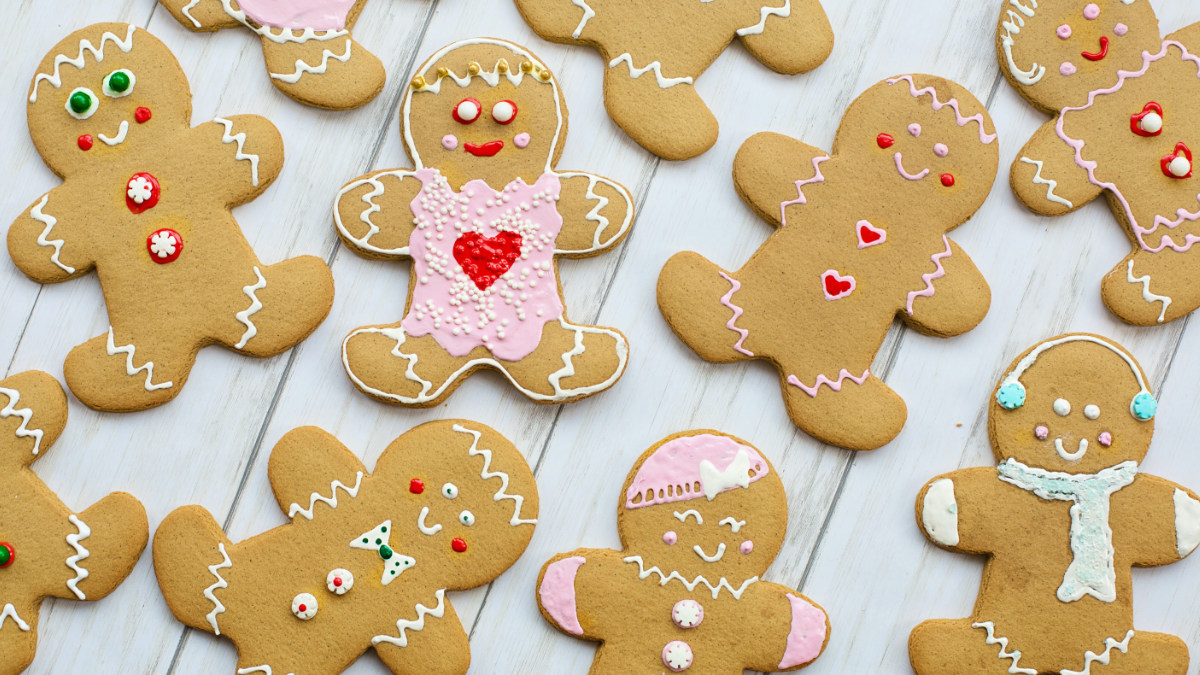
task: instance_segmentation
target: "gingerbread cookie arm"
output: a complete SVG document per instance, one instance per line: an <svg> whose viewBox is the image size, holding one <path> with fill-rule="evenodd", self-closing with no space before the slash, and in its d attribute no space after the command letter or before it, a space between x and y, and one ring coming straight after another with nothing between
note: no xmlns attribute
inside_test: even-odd
<svg viewBox="0 0 1200 675"><path fill-rule="evenodd" d="M1180 274L1180 268L1175 265L1172 253L1154 253L1139 248L1132 252L1106 274L1102 282L1102 298L1106 306L1121 319L1133 325L1153 326L1185 316L1200 306L1200 289L1189 274Z"/></svg>
<svg viewBox="0 0 1200 675"><path fill-rule="evenodd" d="M341 110L359 107L372 100L382 89L386 80L385 69L380 59L354 40L347 31L324 32L320 38L305 40L280 40L269 33L261 36L265 62L272 84L285 94L305 104L328 109Z"/></svg>
<svg viewBox="0 0 1200 675"><path fill-rule="evenodd" d="M733 177L736 189L741 197L760 218L775 226L784 225L784 209L789 205L807 203L803 188L807 185L824 181L819 165L830 158L828 153L782 134L763 132L750 137L739 149L734 160Z"/></svg>
<svg viewBox="0 0 1200 675"><path fill-rule="evenodd" d="M580 549L557 555L543 566L537 582L537 601L543 617L557 629L571 636L592 641L602 641L607 637L608 625L619 626L622 619L619 615L621 603L612 601L614 579L623 573L636 580L637 569L621 569L629 564L622 561L622 552L609 549Z"/></svg>
<svg viewBox="0 0 1200 675"><path fill-rule="evenodd" d="M160 4L164 6L181 24L193 31L206 32L239 26L240 22L226 11L221 0L160 0Z"/></svg>
<svg viewBox="0 0 1200 675"><path fill-rule="evenodd" d="M1133 564L1140 566L1158 566L1175 562L1191 554L1200 542L1200 500L1194 492L1169 480L1149 474L1139 474L1137 479L1129 487L1114 495L1110 522L1120 550L1129 552Z"/></svg>
<svg viewBox="0 0 1200 675"><path fill-rule="evenodd" d="M1019 200L1036 213L1049 216L1063 215L1079 208L1097 198L1102 190L1089 180L1088 172L1076 163L1075 150L1058 135L1056 119L1046 123L1031 138L1020 151L1011 167L1010 178L1011 187Z"/></svg>
<svg viewBox="0 0 1200 675"><path fill-rule="evenodd" d="M1195 54L1200 47L1200 22L1196 22L1177 31L1166 37L1165 40L1171 40L1179 42L1187 47L1189 52Z"/></svg>
<svg viewBox="0 0 1200 675"><path fill-rule="evenodd" d="M319 428L310 426L295 429L284 435L275 446L268 461L268 476L278 504L283 512L290 518L303 518L311 520L319 503L334 508L340 496L356 497L367 471L361 461L332 435Z"/></svg>
<svg viewBox="0 0 1200 675"><path fill-rule="evenodd" d="M916 503L916 519L926 537L940 547L948 550L976 554L990 553L993 539L989 523L1003 520L1003 508L998 515L998 504L1002 504L1006 496L998 493L1003 484L998 479L995 469L988 467L973 467L941 475L926 484L918 496Z"/></svg>
<svg viewBox="0 0 1200 675"><path fill-rule="evenodd" d="M739 29L736 34L749 52L759 61L776 72L795 75L814 69L826 60L833 48L834 35L827 16L818 0L764 0L759 22Z"/></svg>
<svg viewBox="0 0 1200 675"><path fill-rule="evenodd" d="M158 584L172 613L180 622L197 629L220 635L220 618L227 610L221 599L229 585L222 571L234 566L230 556L234 553L234 546L207 510L198 506L185 506L169 513L155 532L153 543L153 563Z"/></svg>
<svg viewBox="0 0 1200 675"><path fill-rule="evenodd" d="M123 492L117 492L109 495L79 514L70 514L67 518L64 575L63 583L54 586L50 593L53 597L84 600L95 600L105 597L119 586L132 571L145 547L149 536L146 512L142 504L131 495Z"/></svg>
<svg viewBox="0 0 1200 675"><path fill-rule="evenodd" d="M92 269L94 262L90 254L92 248L86 223L81 223L69 205L73 200L60 186L43 195L12 224L8 232L8 247L11 258L26 276L39 283L51 283L63 281L86 273Z"/></svg>
<svg viewBox="0 0 1200 675"><path fill-rule="evenodd" d="M602 177L582 172L564 172L559 174L562 185L558 207L559 212L563 219L563 227L556 241L556 253L570 257L587 257L598 254L615 246L627 235L634 216L633 199L628 190L618 183Z"/></svg>
<svg viewBox="0 0 1200 675"><path fill-rule="evenodd" d="M194 128L190 133L202 159L196 165L213 194L231 207L251 201L262 193L278 176L282 168L284 153L282 136L272 122L258 115L237 115L227 118L218 118Z"/></svg>
<svg viewBox="0 0 1200 675"><path fill-rule="evenodd" d="M338 232L344 244L360 255L371 259L388 259L408 256L410 239L415 227L411 203L422 190L422 183L413 170L396 169L373 172L349 182L339 192L334 208L333 215Z"/></svg>
<svg viewBox="0 0 1200 675"><path fill-rule="evenodd" d="M751 587L741 602L753 604L755 610L746 614L747 633L757 636L758 640L743 642L742 647L745 651L744 668L759 671L789 671L798 670L812 663L822 653L829 638L830 626L827 614L820 606L801 594L785 586L768 582L759 582Z"/></svg>
<svg viewBox="0 0 1200 675"><path fill-rule="evenodd" d="M972 329L982 321L990 307L990 289L982 274L961 247L947 237L943 237L945 248L934 253L930 260L927 271L921 276L920 285L909 290L904 308L899 312L904 322L923 333L942 337L959 335Z"/></svg>
<svg viewBox="0 0 1200 675"><path fill-rule="evenodd" d="M46 453L65 427L67 416L67 402L65 393L57 381L47 373L36 371L26 371L0 381L0 471L9 472L27 466Z"/></svg>
<svg viewBox="0 0 1200 675"><path fill-rule="evenodd" d="M433 598L418 602L414 608L399 618L396 633L376 636L372 640L375 651L386 666L395 674L419 673L431 675L466 675L471 661L468 637L456 612L444 590L438 590Z"/></svg>

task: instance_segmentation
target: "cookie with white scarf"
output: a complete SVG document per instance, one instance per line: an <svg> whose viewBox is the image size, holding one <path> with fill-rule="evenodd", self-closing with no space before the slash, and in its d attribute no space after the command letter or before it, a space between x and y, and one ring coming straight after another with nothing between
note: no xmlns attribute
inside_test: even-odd
<svg viewBox="0 0 1200 675"><path fill-rule="evenodd" d="M148 540L147 516L141 502L125 492L114 492L78 513L63 503L29 466L46 454L61 434L67 421L67 396L53 377L41 371L28 371L0 380L0 599L0 673L20 673L34 660L38 638L39 609L46 597L74 600L99 600L113 591L132 571Z"/></svg>
<svg viewBox="0 0 1200 675"><path fill-rule="evenodd" d="M1200 501L1192 490L1138 469L1150 446L1157 404L1145 373L1127 350L1105 337L1080 333L1051 338L1027 350L1014 361L992 393L988 429L997 466L962 469L931 480L916 501L916 518L927 538L946 550L987 556L975 609L966 619L926 621L914 629L909 640L910 658L918 675L947 675L968 672L1087 674L1103 664L1102 673L1154 673L1184 675L1189 663L1188 647L1178 636L1134 630L1131 568L1171 564L1189 555L1200 542Z"/></svg>

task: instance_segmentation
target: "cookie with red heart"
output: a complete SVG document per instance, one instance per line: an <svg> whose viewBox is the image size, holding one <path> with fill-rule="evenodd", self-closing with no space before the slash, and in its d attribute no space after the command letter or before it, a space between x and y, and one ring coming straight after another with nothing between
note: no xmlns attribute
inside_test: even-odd
<svg viewBox="0 0 1200 675"><path fill-rule="evenodd" d="M903 428L907 412L904 401L869 370L895 316L922 333L945 337L967 332L982 320L990 304L989 286L965 252L945 235L972 217L989 193L996 174L998 152L994 127L984 106L961 85L929 75L904 75L875 84L854 102L842 120L833 155L779 134L760 133L743 144L734 161L734 186L755 213L778 229L738 271L726 271L694 252L679 253L668 260L658 279L658 305L674 333L703 359L723 363L763 358L777 367L788 414L797 426L822 441L854 450L874 449L890 441Z"/></svg>
<svg viewBox="0 0 1200 675"><path fill-rule="evenodd" d="M567 111L559 85L547 67L525 48L500 40L479 38L461 41L441 49L420 67L401 104L403 137L414 168L376 171L349 182L339 195L333 214L340 237L350 249L370 259L412 259L407 307L401 322L357 328L343 342L343 365L356 387L376 399L397 405L423 407L439 404L469 375L483 367L499 371L527 397L542 403L561 403L586 397L611 387L625 370L628 348L624 335L614 329L569 322L557 276L559 257L588 257L613 249L627 234L633 217L633 199L622 185L589 173L555 170L567 134Z"/></svg>

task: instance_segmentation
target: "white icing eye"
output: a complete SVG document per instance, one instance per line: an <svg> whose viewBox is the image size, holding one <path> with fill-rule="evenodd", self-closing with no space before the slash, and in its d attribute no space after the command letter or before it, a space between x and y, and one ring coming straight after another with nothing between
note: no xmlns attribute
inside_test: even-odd
<svg viewBox="0 0 1200 675"><path fill-rule="evenodd" d="M458 495L458 487L451 483L447 483L442 486L441 491L443 496L449 499L455 499Z"/></svg>
<svg viewBox="0 0 1200 675"><path fill-rule="evenodd" d="M111 73L104 78L102 86L102 90L105 95L114 98L119 98L127 96L133 92L136 81L134 74L129 69L119 69Z"/></svg>
<svg viewBox="0 0 1200 675"><path fill-rule="evenodd" d="M338 595L343 595L353 587L354 582L354 578L352 573L345 569L337 568L328 573L327 580L327 587L329 591Z"/></svg>
<svg viewBox="0 0 1200 675"><path fill-rule="evenodd" d="M506 99L495 104L492 111L493 118L497 123L505 125L512 123L517 115L517 105L513 102Z"/></svg>
<svg viewBox="0 0 1200 675"><path fill-rule="evenodd" d="M464 510L459 514L458 519L461 524L468 526L472 526L475 522L475 518L473 514L468 510Z"/></svg>
<svg viewBox="0 0 1200 675"><path fill-rule="evenodd" d="M1100 414L1100 410L1098 406L1094 405L1087 405L1084 409L1084 413L1085 417L1089 419L1094 420L1098 418Z"/></svg>
<svg viewBox="0 0 1200 675"><path fill-rule="evenodd" d="M1071 404L1065 398L1060 398L1055 400L1052 406L1055 413L1060 416L1066 416L1071 412Z"/></svg>
<svg viewBox="0 0 1200 675"><path fill-rule="evenodd" d="M68 98L65 106L68 113L73 117L80 120L88 119L98 110L99 100L91 89L84 87L79 87L72 91Z"/></svg>
<svg viewBox="0 0 1200 675"><path fill-rule="evenodd" d="M315 616L318 610L318 604L316 599L312 594L306 593L301 593L294 597L292 604L292 612L298 618L305 621L309 620Z"/></svg>
<svg viewBox="0 0 1200 675"><path fill-rule="evenodd" d="M462 124L470 124L476 121L481 115L482 107L479 101L473 98L467 98L458 103L452 111L452 115L455 120Z"/></svg>

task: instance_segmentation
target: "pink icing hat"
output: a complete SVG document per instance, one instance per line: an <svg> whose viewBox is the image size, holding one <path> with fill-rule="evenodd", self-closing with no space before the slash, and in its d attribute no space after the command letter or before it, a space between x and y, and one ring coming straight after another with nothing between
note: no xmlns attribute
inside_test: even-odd
<svg viewBox="0 0 1200 675"><path fill-rule="evenodd" d="M739 487L745 488L768 473L770 466L755 448L740 443L728 436L709 434L699 434L675 438L663 444L643 462L627 491L625 507L629 509L688 500L704 497L711 500L719 493Z"/></svg>

